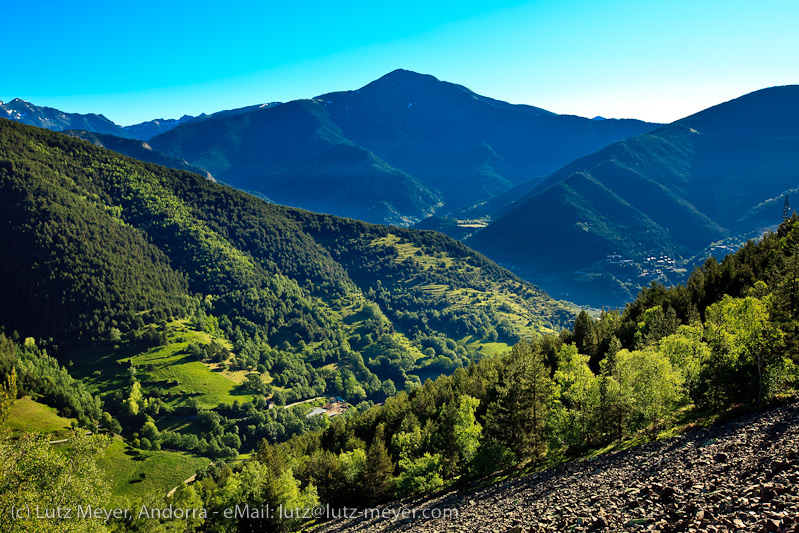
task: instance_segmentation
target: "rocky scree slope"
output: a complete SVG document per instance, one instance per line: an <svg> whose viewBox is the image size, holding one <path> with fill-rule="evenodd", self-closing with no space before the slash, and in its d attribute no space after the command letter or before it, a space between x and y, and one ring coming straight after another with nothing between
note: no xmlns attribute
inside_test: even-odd
<svg viewBox="0 0 799 533"><path fill-rule="evenodd" d="M468 492L451 492L419 504L393 502L388 507L458 509L457 518L403 520L354 520L323 525L314 532L410 531L432 533L455 532L501 532L590 531L737 532L742 531L799 532L799 496L796 489L799 478L799 402L771 410L744 415L733 421L712 428L691 430L686 434L588 460L569 463L496 486Z"/></svg>

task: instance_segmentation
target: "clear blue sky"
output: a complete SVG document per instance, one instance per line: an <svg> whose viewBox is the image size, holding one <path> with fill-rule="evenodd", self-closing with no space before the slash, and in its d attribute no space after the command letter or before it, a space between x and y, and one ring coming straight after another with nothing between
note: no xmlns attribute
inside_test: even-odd
<svg viewBox="0 0 799 533"><path fill-rule="evenodd" d="M98 112L123 126L154 118L211 112L259 103L311 97L335 90L355 89L396 68L407 68L461 84L490 97L583 116L629 117L668 122L751 91L770 86L799 83L799 4L796 0L726 1L643 0L627 1L552 0L520 2L511 0L440 2L432 1L268 2L141 1L136 3L103 1L61 2L7 2L2 9L0 100L7 101L16 97L71 112Z"/></svg>

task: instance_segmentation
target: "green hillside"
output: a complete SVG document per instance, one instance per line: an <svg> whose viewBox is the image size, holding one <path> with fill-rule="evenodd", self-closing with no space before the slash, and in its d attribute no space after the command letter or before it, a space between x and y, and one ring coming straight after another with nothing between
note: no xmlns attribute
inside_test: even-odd
<svg viewBox="0 0 799 533"><path fill-rule="evenodd" d="M596 456L668 439L662 446L674 446L676 434L692 432L698 449L713 446L719 433L713 425L742 413L796 400L799 287L799 217L795 216L757 242L751 241L719 263L712 259L691 275L687 284L668 288L657 284L641 292L622 312L603 312L597 319L582 311L570 329L529 342L522 341L501 357L486 359L377 406L276 446L264 441L250 459L234 466L216 465L204 469L183 497L210 510L202 525L194 522L188 530L214 532L259 530L302 531L318 522L289 514L224 516L224 509L243 501L252 506L339 508L352 505L371 506L394 500L384 508L411 503L436 510L444 493L456 499L465 487L484 487L484 492L507 494L509 477L533 473L526 483L541 484L561 470L588 476L597 474ZM734 448L710 448L704 460L695 449L690 451L696 461L711 462L722 482ZM750 461L755 477L784 466L793 456L760 466ZM769 431L761 445L782 438L779 430ZM333 531L343 523L339 515L322 527ZM475 505L462 497L455 505L469 507ZM590 529L583 518L573 528ZM607 516L617 516L620 508L611 508ZM663 514L676 522L684 516ZM681 458L676 468L686 469ZM657 478L657 463L650 474Z"/></svg>
<svg viewBox="0 0 799 533"><path fill-rule="evenodd" d="M104 451L103 455L97 459L98 465L103 471L109 482L112 496L109 502L109 506L130 508L138 500L157 495L163 497L173 488L181 484L207 465L209 461L205 458L193 456L184 452L155 451L143 452L130 447L121 438L116 437Z"/></svg>
<svg viewBox="0 0 799 533"><path fill-rule="evenodd" d="M29 396L25 396L16 400L11 406L8 417L2 426L11 430L12 436L20 433L31 432L47 435L49 439L59 440L68 436L71 431L75 419L68 419L58 415L56 409L40 403Z"/></svg>
<svg viewBox="0 0 799 533"><path fill-rule="evenodd" d="M458 242L438 233L375 225L273 205L191 173L137 161L68 136L0 120L0 185L2 208L0 252L15 260L3 262L0 273L15 283L0 286L0 322L6 331L36 338L94 393L130 436L150 420L159 428L190 427L179 435L157 441L217 458L249 449L264 435L276 439L307 430L305 421L298 425L287 410L269 417L254 414L269 397L280 403L338 394L354 405L364 400L380 401L398 391L418 387L423 378L447 373L526 338L556 331L573 319L572 306L557 301ZM82 409L82 420L100 420L99 406ZM180 418L212 416L206 424L178 424ZM183 442L188 433L200 438Z"/></svg>
<svg viewBox="0 0 799 533"><path fill-rule="evenodd" d="M762 90L714 107L648 133L619 142L573 162L541 181L504 215L468 239L467 243L558 295L575 301L597 305L620 305L632 298L638 289L654 281L675 282L683 279L696 255L714 243L727 240L746 241L738 237L776 226L781 220L784 196L795 193L799 155L799 86L787 86Z"/></svg>

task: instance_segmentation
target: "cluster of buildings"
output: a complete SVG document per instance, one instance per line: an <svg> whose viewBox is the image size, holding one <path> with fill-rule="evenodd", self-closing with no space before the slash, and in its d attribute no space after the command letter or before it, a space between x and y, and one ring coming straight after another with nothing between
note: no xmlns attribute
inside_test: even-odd
<svg viewBox="0 0 799 533"><path fill-rule="evenodd" d="M350 406L339 396L338 396L328 398L328 402L321 407L316 407L306 414L307 419L316 416L325 415L329 417L336 416L346 411Z"/></svg>

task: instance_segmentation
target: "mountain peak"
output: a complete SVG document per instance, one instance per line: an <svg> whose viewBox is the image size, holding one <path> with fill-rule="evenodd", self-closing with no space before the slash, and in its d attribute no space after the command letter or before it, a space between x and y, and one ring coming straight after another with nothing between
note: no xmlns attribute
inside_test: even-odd
<svg viewBox="0 0 799 533"><path fill-rule="evenodd" d="M418 73L413 71L402 69L396 69L361 88L361 90L365 90L374 89L383 91L389 88L417 88L423 86L431 86L445 83L431 75Z"/></svg>
<svg viewBox="0 0 799 533"><path fill-rule="evenodd" d="M397 78L414 79L420 79L424 78L439 80L433 76L428 74L424 74L409 70L400 68L398 68L386 74L379 79Z"/></svg>

